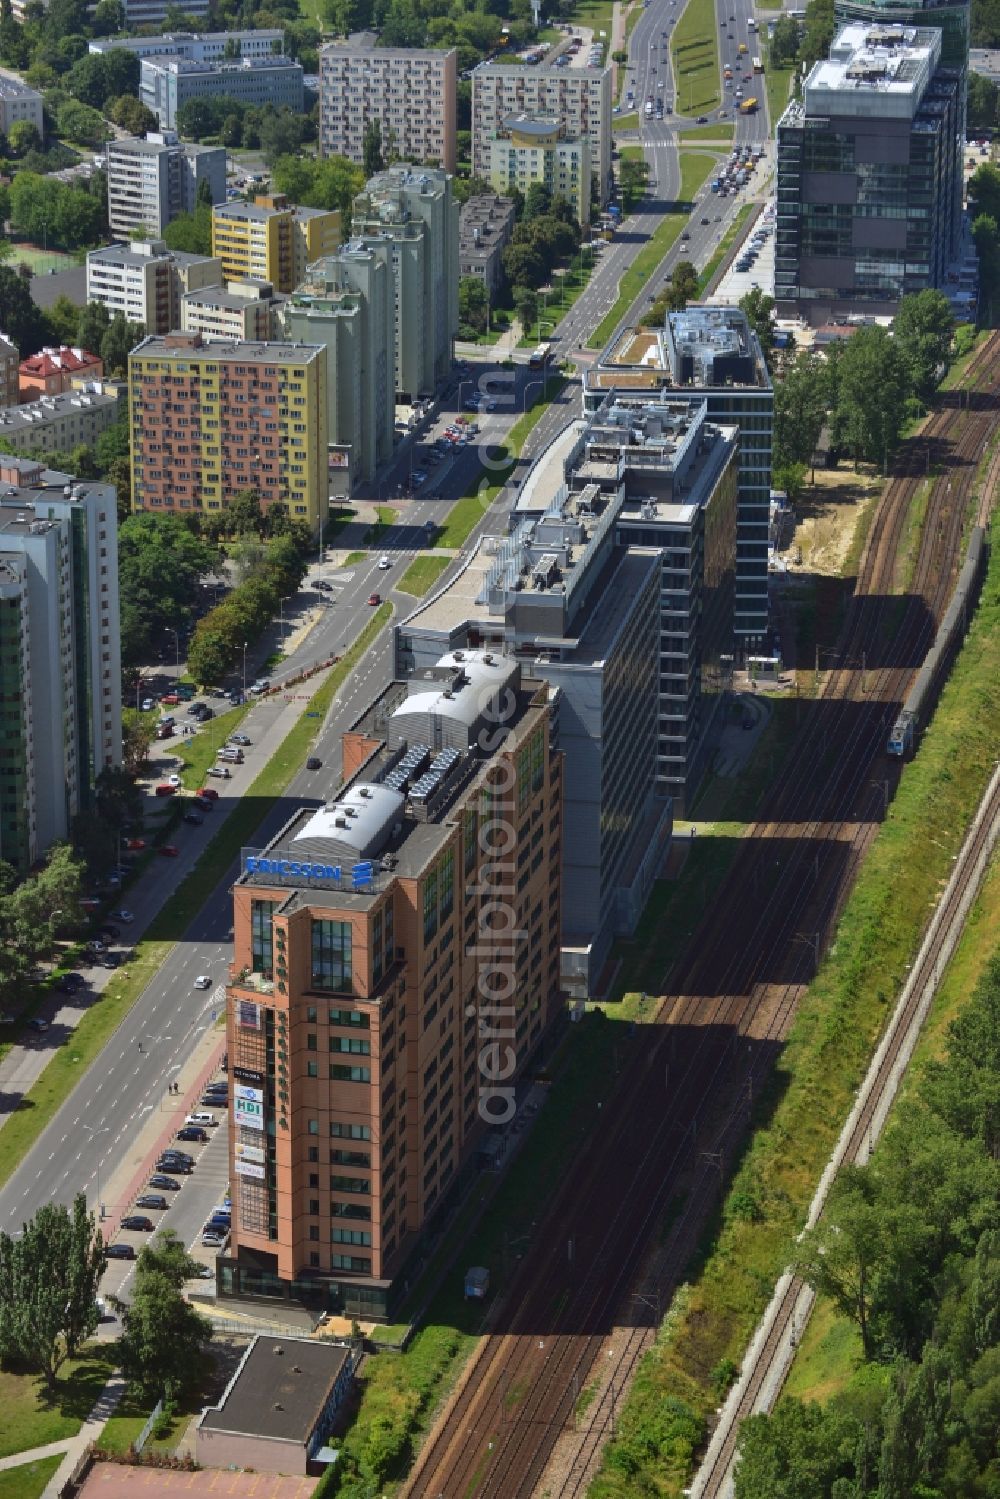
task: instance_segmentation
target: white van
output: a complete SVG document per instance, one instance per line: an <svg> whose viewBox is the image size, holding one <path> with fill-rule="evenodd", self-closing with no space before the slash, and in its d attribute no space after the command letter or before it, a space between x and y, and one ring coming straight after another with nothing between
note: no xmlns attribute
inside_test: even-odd
<svg viewBox="0 0 1000 1499"><path fill-rule="evenodd" d="M207 1112L196 1112L186 1116L185 1121L185 1126L194 1126L206 1128L218 1125L218 1119L214 1114Z"/></svg>

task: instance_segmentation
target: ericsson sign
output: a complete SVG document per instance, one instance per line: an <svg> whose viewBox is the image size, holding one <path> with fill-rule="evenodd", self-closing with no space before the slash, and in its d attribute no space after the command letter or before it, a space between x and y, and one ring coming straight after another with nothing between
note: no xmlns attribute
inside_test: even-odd
<svg viewBox="0 0 1000 1499"><path fill-rule="evenodd" d="M363 861L347 867L285 858L268 858L244 849L242 861L244 875L266 878L270 880L313 883L356 891L371 887L374 881L374 867L371 861Z"/></svg>

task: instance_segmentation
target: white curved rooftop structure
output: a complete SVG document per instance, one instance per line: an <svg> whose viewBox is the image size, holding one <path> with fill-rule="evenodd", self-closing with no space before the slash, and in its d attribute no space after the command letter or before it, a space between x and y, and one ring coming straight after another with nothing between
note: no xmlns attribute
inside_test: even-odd
<svg viewBox="0 0 1000 1499"><path fill-rule="evenodd" d="M349 787L340 799L318 810L295 835L294 842L326 842L361 858L376 854L385 842L395 823L402 818L405 800L401 793L385 786L372 783L357 783Z"/></svg>

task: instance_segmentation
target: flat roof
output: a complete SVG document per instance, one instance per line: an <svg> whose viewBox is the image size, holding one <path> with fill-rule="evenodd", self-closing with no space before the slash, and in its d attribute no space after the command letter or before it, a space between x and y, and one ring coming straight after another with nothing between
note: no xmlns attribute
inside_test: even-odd
<svg viewBox="0 0 1000 1499"><path fill-rule="evenodd" d="M220 258L189 252L170 251L162 240L163 249L154 247L147 251L137 250L132 244L114 243L88 252L86 261L102 264L109 263L139 267L161 262L168 262L182 267L209 263Z"/></svg>
<svg viewBox="0 0 1000 1499"><path fill-rule="evenodd" d="M351 1356L348 1347L323 1340L283 1338L258 1335L250 1345L216 1407L206 1408L200 1419L200 1428L303 1443L307 1443L322 1415L331 1389Z"/></svg>
<svg viewBox="0 0 1000 1499"><path fill-rule="evenodd" d="M438 61L457 56L457 49L386 47L370 45L366 39L368 33L359 33L347 40L329 42L320 48L321 68L323 59L331 59L338 56L380 60L380 59L409 61Z"/></svg>
<svg viewBox="0 0 1000 1499"><path fill-rule="evenodd" d="M195 343L176 333L165 335L148 335L133 350L130 357L161 357L167 359L184 359L202 362L232 362L269 364L279 362L297 363L313 361L325 352L325 345L291 342L271 342L228 340L217 340ZM192 341L199 336L193 334L188 336Z"/></svg>
<svg viewBox="0 0 1000 1499"><path fill-rule="evenodd" d="M0 408L0 438L9 432L43 426L52 421L74 414L119 404L124 396L124 385L105 387L102 381L88 382L81 388L51 396L44 396L35 401Z"/></svg>
<svg viewBox="0 0 1000 1499"><path fill-rule="evenodd" d="M605 661L650 574L661 570L661 549L628 546L617 551L618 563L607 577L603 589L591 593L582 618L582 628L578 630L575 646L564 655L559 665L589 665Z"/></svg>
<svg viewBox="0 0 1000 1499"><path fill-rule="evenodd" d="M546 511L554 504L565 482L564 466L580 438L590 425L588 418L576 418L560 431L557 437L534 463L524 481L514 507L515 511L534 513Z"/></svg>
<svg viewBox="0 0 1000 1499"><path fill-rule="evenodd" d="M467 564L437 593L418 606L399 623L402 630L408 626L449 634L469 619L489 617L487 605L478 601L485 584L487 575L496 561L495 547L502 538L481 536Z"/></svg>
<svg viewBox="0 0 1000 1499"><path fill-rule="evenodd" d="M142 69L150 68L177 75L206 75L281 69L295 69L301 74L303 70L301 64L284 55L275 55L247 58L220 58L209 61L202 61L169 55L158 54L141 59Z"/></svg>

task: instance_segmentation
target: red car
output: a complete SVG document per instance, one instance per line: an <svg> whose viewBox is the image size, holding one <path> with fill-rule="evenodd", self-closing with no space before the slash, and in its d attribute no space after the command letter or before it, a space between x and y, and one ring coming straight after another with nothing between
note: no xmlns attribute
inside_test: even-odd
<svg viewBox="0 0 1000 1499"><path fill-rule="evenodd" d="M155 787L155 795L158 797L166 797L175 795L178 788L168 783L161 783Z"/></svg>
<svg viewBox="0 0 1000 1499"><path fill-rule="evenodd" d="M377 592L372 592L368 599L368 605L373 607L381 605L381 595Z"/></svg>
<svg viewBox="0 0 1000 1499"><path fill-rule="evenodd" d="M145 849L146 845L145 840L141 838L133 838L128 839L125 846L128 851L141 851Z"/></svg>
<svg viewBox="0 0 1000 1499"><path fill-rule="evenodd" d="M206 798L216 802L219 798L219 792L213 788L199 788L195 795L200 798Z"/></svg>
<svg viewBox="0 0 1000 1499"><path fill-rule="evenodd" d="M161 704L172 705L178 705L180 701L180 696L176 693L169 693L162 696L159 700Z"/></svg>
<svg viewBox="0 0 1000 1499"><path fill-rule="evenodd" d="M162 845L158 853L163 857L178 858L180 850L176 845Z"/></svg>

